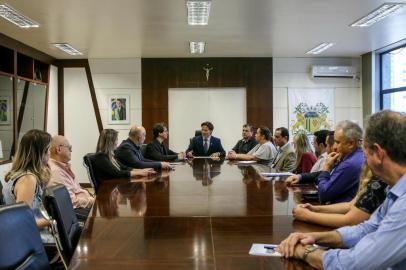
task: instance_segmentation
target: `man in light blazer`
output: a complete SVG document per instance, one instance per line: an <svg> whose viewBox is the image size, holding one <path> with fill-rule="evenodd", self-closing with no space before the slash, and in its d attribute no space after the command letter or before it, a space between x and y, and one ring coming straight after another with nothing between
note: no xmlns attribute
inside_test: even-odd
<svg viewBox="0 0 406 270"><path fill-rule="evenodd" d="M221 140L211 135L214 128L213 124L209 121L201 123L201 129L202 133L201 136L197 136L193 138L186 152L187 156L191 158L198 156L225 157L225 152L221 144Z"/></svg>
<svg viewBox="0 0 406 270"><path fill-rule="evenodd" d="M278 152L272 164L273 168L281 172L291 172L295 169L296 161L296 154L294 149L291 143L289 143L289 133L288 129L284 127L280 127L275 130L274 139L275 143L278 147Z"/></svg>

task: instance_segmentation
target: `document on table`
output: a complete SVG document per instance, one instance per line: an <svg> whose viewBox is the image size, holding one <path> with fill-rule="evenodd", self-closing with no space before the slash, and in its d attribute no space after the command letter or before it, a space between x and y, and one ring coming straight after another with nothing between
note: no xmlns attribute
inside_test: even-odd
<svg viewBox="0 0 406 270"><path fill-rule="evenodd" d="M289 176L294 175L293 173L289 172L265 172L260 174L265 177L274 177Z"/></svg>
<svg viewBox="0 0 406 270"><path fill-rule="evenodd" d="M193 159L210 159L213 157L209 156L194 156Z"/></svg>
<svg viewBox="0 0 406 270"><path fill-rule="evenodd" d="M256 164L257 162L253 160L248 160L250 161L238 161L234 164L240 165L243 164Z"/></svg>
<svg viewBox="0 0 406 270"><path fill-rule="evenodd" d="M275 248L279 245L271 244L262 244L254 243L254 245L253 243L249 252L250 255L261 256L269 256L280 257L282 256L279 252L275 251Z"/></svg>
<svg viewBox="0 0 406 270"><path fill-rule="evenodd" d="M179 165L183 165L186 163L184 162L181 161L177 162L172 162L168 163L172 166Z"/></svg>

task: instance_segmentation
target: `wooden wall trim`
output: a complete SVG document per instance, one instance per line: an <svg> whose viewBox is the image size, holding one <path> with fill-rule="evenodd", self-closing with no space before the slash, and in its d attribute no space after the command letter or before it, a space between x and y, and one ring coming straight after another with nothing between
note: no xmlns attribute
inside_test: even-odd
<svg viewBox="0 0 406 270"><path fill-rule="evenodd" d="M101 119L101 117L97 100L96 92L94 86L92 78L92 76L89 63L87 59L86 61L85 68L88 82L94 110L98 127L99 131L100 134L103 129L103 125Z"/></svg>
<svg viewBox="0 0 406 270"><path fill-rule="evenodd" d="M153 123L160 122L167 122L169 129L168 116L168 88L207 88L244 87L247 91L247 122L256 125L265 125L272 129L273 127L273 81L272 58L141 58L142 82L142 120L143 126L148 130L152 130ZM213 68L210 73L210 77L207 82L204 69L207 65ZM152 138L151 132L147 132L147 141Z"/></svg>
<svg viewBox="0 0 406 270"><path fill-rule="evenodd" d="M45 104L46 104L45 108L44 125L44 130L47 131L48 123L48 112L49 98L50 80L50 75L51 65L49 65L48 68L48 83L46 85L46 93Z"/></svg>
<svg viewBox="0 0 406 270"><path fill-rule="evenodd" d="M19 134L21 130L21 127L24 115L25 109L26 104L28 95L28 90L31 82L25 81L24 87L23 94L20 106L20 110L18 114L17 129L17 134Z"/></svg>
<svg viewBox="0 0 406 270"><path fill-rule="evenodd" d="M58 126L59 134L62 135L64 134L64 102L63 98L64 94L64 68L84 68L86 73L89 89L95 114L99 133L103 130L103 126L102 122L99 108L95 88L93 83L92 76L90 66L88 59L66 59L62 60L57 60L55 63L58 67Z"/></svg>
<svg viewBox="0 0 406 270"><path fill-rule="evenodd" d="M29 46L23 43L5 35L1 33L0 34L0 45L4 46L5 47L11 48L18 52L36 59L48 64L53 64L55 60L55 58L47 54Z"/></svg>

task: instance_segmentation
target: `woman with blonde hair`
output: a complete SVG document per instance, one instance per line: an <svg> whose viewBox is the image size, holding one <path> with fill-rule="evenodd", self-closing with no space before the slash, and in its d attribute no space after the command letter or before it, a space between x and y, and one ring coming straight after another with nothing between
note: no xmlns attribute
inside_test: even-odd
<svg viewBox="0 0 406 270"><path fill-rule="evenodd" d="M99 185L105 180L121 178L133 178L139 176L146 176L156 173L152 168L144 169L134 169L127 167L122 164L116 159L114 155L114 151L117 147L118 143L118 132L113 129L104 129L100 134L97 145L96 153L94 157L93 164L95 175L96 180Z"/></svg>
<svg viewBox="0 0 406 270"><path fill-rule="evenodd" d="M298 132L294 137L293 142L295 147L296 157L296 166L294 172L297 174L306 173L310 172L317 159L312 150L311 145L306 133L304 132Z"/></svg>
<svg viewBox="0 0 406 270"><path fill-rule="evenodd" d="M50 156L49 147L50 149L51 135L43 131L34 129L29 131L23 136L13 159L11 170L5 176L5 185L3 189L4 200L6 204L12 204L20 202L24 202L31 207L36 218L37 225L41 230L41 238L44 243L54 242L52 236L45 227L49 225L48 221L41 215L42 203L42 189L49 180L50 175L47 164Z"/></svg>
<svg viewBox="0 0 406 270"><path fill-rule="evenodd" d="M386 197L385 191L387 184L373 175L367 164L365 163L361 172L359 189L356 195L352 201L328 205L323 205L299 204L292 212L295 219L331 227L339 227L358 224L368 219L373 212L382 204Z"/></svg>

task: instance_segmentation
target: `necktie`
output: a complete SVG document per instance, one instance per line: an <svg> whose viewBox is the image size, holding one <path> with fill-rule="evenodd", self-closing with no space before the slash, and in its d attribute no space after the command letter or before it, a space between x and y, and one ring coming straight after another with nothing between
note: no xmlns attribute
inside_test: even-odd
<svg viewBox="0 0 406 270"><path fill-rule="evenodd" d="M204 146L204 152L207 153L209 148L207 139L204 139L204 143L203 148Z"/></svg>
<svg viewBox="0 0 406 270"><path fill-rule="evenodd" d="M280 148L277 152L277 153L272 163L274 166L278 160L278 158L282 151Z"/></svg>

